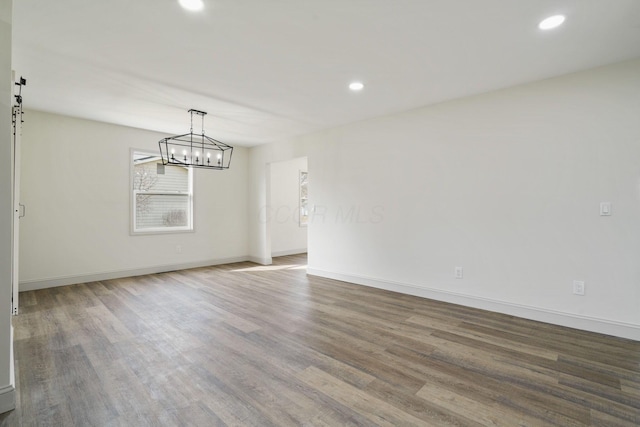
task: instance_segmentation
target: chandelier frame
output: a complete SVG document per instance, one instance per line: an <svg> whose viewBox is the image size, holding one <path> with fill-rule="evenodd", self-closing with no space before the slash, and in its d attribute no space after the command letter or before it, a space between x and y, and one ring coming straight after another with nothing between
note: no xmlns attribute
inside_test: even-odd
<svg viewBox="0 0 640 427"><path fill-rule="evenodd" d="M233 147L205 135L204 126L204 116L208 113L200 110L190 109L191 125L190 132L185 134L168 137L162 139L158 142L163 165L200 168L219 170L229 169L233 151ZM200 116L202 125L200 134L193 133L193 123L194 115Z"/></svg>

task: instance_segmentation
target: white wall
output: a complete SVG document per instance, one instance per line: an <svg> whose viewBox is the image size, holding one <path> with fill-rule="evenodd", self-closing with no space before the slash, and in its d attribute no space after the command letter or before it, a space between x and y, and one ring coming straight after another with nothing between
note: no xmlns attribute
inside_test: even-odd
<svg viewBox="0 0 640 427"><path fill-rule="evenodd" d="M11 122L12 90L13 86L11 70L12 0L0 0L0 299L1 303L0 310L0 413L13 409L15 402L15 397L12 374L11 357L13 345L11 336L12 244L13 205L12 194L12 149Z"/></svg>
<svg viewBox="0 0 640 427"><path fill-rule="evenodd" d="M21 221L20 276L22 290L191 266L246 259L248 254L247 213L247 169L248 149L235 147L231 169L225 171L195 170L194 185L195 233L130 236L130 194L129 190L130 148L158 150L157 142L166 135L130 128L34 111L26 111L22 147L22 203L26 205L26 215Z"/></svg>
<svg viewBox="0 0 640 427"><path fill-rule="evenodd" d="M271 237L271 256L277 256L307 252L307 226L299 226L299 208L300 198L299 173L307 170L307 157L281 162L270 163L270 175L269 188L270 196L269 221Z"/></svg>
<svg viewBox="0 0 640 427"><path fill-rule="evenodd" d="M571 326L640 339L640 102L640 60L636 60L346 126L273 146L252 150L252 189L257 193L262 187L258 172L264 162L308 154L311 204L316 206L316 215L309 227L309 273L316 274ZM266 236L256 215L260 206L253 206L249 218L254 222L251 248L255 257L260 259ZM572 295L572 280L585 280L586 296ZM612 201L613 216L599 217L599 202ZM454 279L454 266L464 267L464 279Z"/></svg>

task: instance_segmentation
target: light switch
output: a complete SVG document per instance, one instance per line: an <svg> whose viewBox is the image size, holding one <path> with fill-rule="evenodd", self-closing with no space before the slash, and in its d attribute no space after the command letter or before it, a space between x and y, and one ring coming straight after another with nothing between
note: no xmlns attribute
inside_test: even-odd
<svg viewBox="0 0 640 427"><path fill-rule="evenodd" d="M611 214L611 202L601 202L600 205L600 215L603 216L610 216Z"/></svg>

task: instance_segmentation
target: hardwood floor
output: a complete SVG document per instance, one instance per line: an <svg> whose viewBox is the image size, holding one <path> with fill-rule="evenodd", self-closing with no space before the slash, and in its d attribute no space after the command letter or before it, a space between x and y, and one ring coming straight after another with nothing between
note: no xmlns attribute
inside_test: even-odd
<svg viewBox="0 0 640 427"><path fill-rule="evenodd" d="M430 425L476 426L485 425L526 426L551 425L640 426L640 343L315 277L305 275L305 256L278 257L272 267L243 263L62 287L21 293L21 314L14 319L18 409L0 417L2 426L336 426L349 425L380 426Z"/></svg>

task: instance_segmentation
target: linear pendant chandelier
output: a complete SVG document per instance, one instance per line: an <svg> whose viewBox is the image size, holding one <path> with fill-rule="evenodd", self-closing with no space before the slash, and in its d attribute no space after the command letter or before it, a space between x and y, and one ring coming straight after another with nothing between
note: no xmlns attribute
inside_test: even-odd
<svg viewBox="0 0 640 427"><path fill-rule="evenodd" d="M191 117L191 128L189 133L165 138L159 141L159 146L163 165L172 165L176 166L204 168L218 170L228 169L230 164L233 151L233 147L209 137L205 135L204 128L204 116L208 113L190 108L189 112ZM202 128L201 134L194 134L193 129L193 123L194 115L201 116Z"/></svg>

